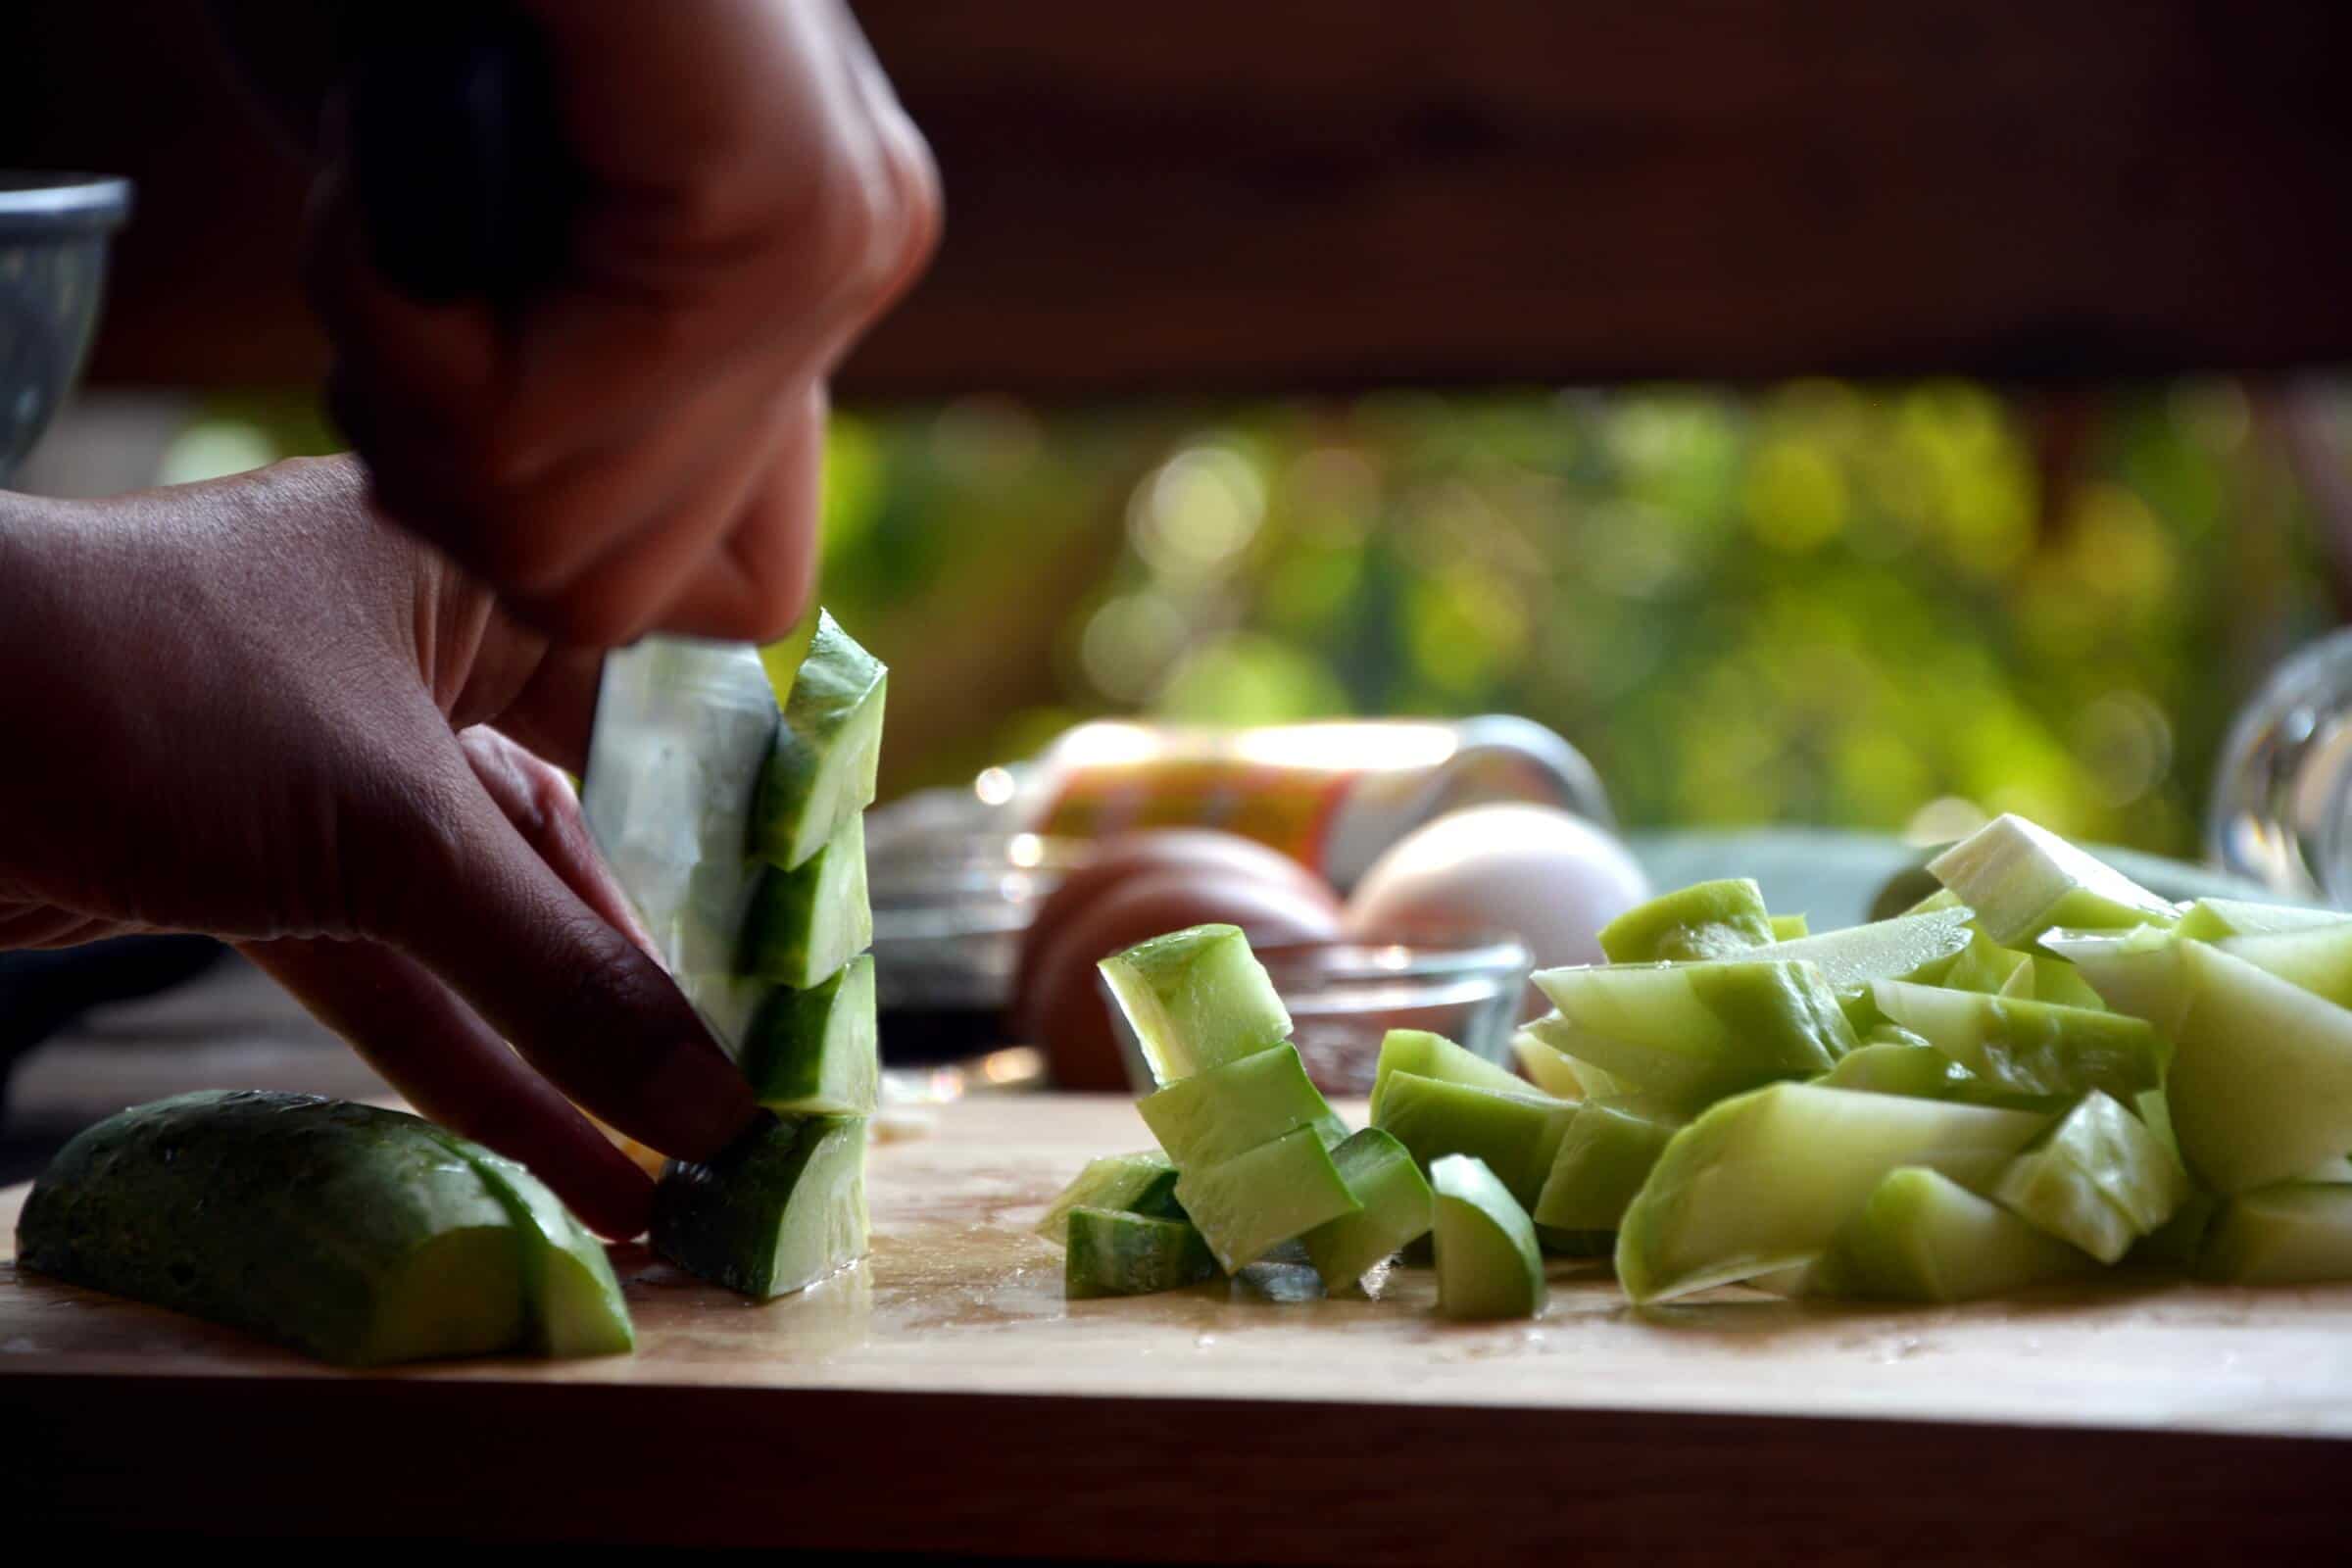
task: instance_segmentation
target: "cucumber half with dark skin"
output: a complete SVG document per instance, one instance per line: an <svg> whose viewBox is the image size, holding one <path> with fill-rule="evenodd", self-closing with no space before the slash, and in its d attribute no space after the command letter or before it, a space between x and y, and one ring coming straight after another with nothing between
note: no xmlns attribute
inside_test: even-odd
<svg viewBox="0 0 2352 1568"><path fill-rule="evenodd" d="M657 1185L651 1240L657 1252L702 1278L762 1300L803 1289L857 1261L866 1251L867 1222L863 1182L865 1125L861 1119L838 1117L767 1117L708 1163L670 1162Z"/></svg>
<svg viewBox="0 0 2352 1568"><path fill-rule="evenodd" d="M406 1113L300 1095L243 1091L196 1093L133 1108L98 1124L71 1141L36 1184L19 1223L19 1257L26 1268L246 1330L334 1362L364 1366L539 1347L546 1354L597 1353L630 1348L629 1317L602 1250L526 1169Z"/></svg>

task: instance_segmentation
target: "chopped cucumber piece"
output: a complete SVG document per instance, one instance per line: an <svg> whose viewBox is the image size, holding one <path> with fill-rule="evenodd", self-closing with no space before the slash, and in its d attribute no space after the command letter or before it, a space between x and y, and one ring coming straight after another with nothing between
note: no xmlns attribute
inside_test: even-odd
<svg viewBox="0 0 2352 1568"><path fill-rule="evenodd" d="M1865 989L1873 980L1899 979L1930 983L1939 982L1974 938L1970 911L1956 906L1773 944L1741 956L1754 961L1805 961L1816 965L1829 985L1840 995Z"/></svg>
<svg viewBox="0 0 2352 1568"><path fill-rule="evenodd" d="M2097 1089L2127 1099L2161 1083L2167 1052L2164 1041L2145 1021L2125 1014L1886 981L1874 985L1874 1000L1886 1015L1916 1033L1991 1088L2023 1095L2072 1097Z"/></svg>
<svg viewBox="0 0 2352 1568"><path fill-rule="evenodd" d="M523 1347L531 1336L526 1248L508 1202L452 1136L411 1115L302 1095L250 1091L204 1091L132 1107L87 1128L66 1144L35 1183L19 1220L19 1260L24 1268L241 1329L338 1364L365 1365L487 1353Z"/></svg>
<svg viewBox="0 0 2352 1568"><path fill-rule="evenodd" d="M848 820L875 799L888 671L820 609L808 650L798 666L756 791L750 820L749 854L783 868L797 868L823 850Z"/></svg>
<svg viewBox="0 0 2352 1568"><path fill-rule="evenodd" d="M1521 1027L1512 1038L1512 1049L1523 1073L1537 1088L1559 1099L1625 1098L1635 1094L1631 1085L1592 1063L1576 1058L1555 1042L1575 1039L1578 1033L1556 1009Z"/></svg>
<svg viewBox="0 0 2352 1568"><path fill-rule="evenodd" d="M1774 931L1757 882L1742 878L1699 883L1653 899L1622 914L1600 929L1597 940L1606 957L1615 964L1726 957L1773 941Z"/></svg>
<svg viewBox="0 0 2352 1568"><path fill-rule="evenodd" d="M1174 1165L1158 1151L1102 1156L1090 1161L1056 1198L1035 1229L1036 1233L1059 1245L1066 1244L1068 1215L1079 1207L1099 1208L1161 1218L1184 1218L1172 1195L1177 1176Z"/></svg>
<svg viewBox="0 0 2352 1568"><path fill-rule="evenodd" d="M2126 929L2146 923L2170 928L2180 916L2177 906L2041 827L2007 812L1935 858L1928 868L1976 914L1980 927L1994 941L2008 947L2027 943L2055 925L2079 929Z"/></svg>
<svg viewBox="0 0 2352 1568"><path fill-rule="evenodd" d="M606 1249L523 1164L436 1128L452 1151L471 1162L508 1211L522 1244L522 1274L527 1322L526 1344L539 1355L562 1358L629 1353L635 1345L633 1323Z"/></svg>
<svg viewBox="0 0 2352 1568"><path fill-rule="evenodd" d="M2044 1231L2076 1246L2104 1263L2117 1262L2136 1240L2159 1229L2190 1195L2186 1174L2165 1142L2108 1095L2095 1092L2085 1096L2041 1144L2015 1159L1992 1190L1997 1200Z"/></svg>
<svg viewBox="0 0 2352 1568"><path fill-rule="evenodd" d="M1664 1106L1689 1111L1774 1079L1817 1076L1857 1043L1851 1027L1818 967L1808 962L1719 961L1656 967L1585 967L1546 970L1534 977L1574 1032L1553 1041L1579 1059L1589 1059Z"/></svg>
<svg viewBox="0 0 2352 1568"><path fill-rule="evenodd" d="M1366 1273L1432 1229L1432 1191L1406 1147L1385 1131L1370 1127L1351 1136L1332 1151L1333 1161L1361 1209L1328 1221L1303 1234L1302 1244L1327 1291L1338 1292L1357 1286Z"/></svg>
<svg viewBox="0 0 2352 1568"><path fill-rule="evenodd" d="M1575 1102L1556 1101L1526 1088L1512 1093L1438 1080L1400 1071L1393 1073L1375 1123L1401 1143L1425 1169L1448 1154L1468 1153L1481 1159L1526 1207L1537 1201L1577 1107Z"/></svg>
<svg viewBox="0 0 2352 1568"><path fill-rule="evenodd" d="M2264 1286L2352 1281L2352 1187L2340 1185L2284 1184L2242 1194L2222 1204L2204 1243L2196 1270L2204 1277L2230 1283Z"/></svg>
<svg viewBox="0 0 2352 1568"><path fill-rule="evenodd" d="M1675 1133L1685 1124L1680 1119L1648 1116L1629 1108L1589 1101L1574 1113L1530 1215L1539 1226L1560 1231L1613 1232Z"/></svg>
<svg viewBox="0 0 2352 1568"><path fill-rule="evenodd" d="M2170 1221L2136 1242L2126 1255L2127 1262L2184 1271L2193 1269L2202 1253L2206 1238L2223 1205L2223 1200L2204 1192L2192 1192Z"/></svg>
<svg viewBox="0 0 2352 1568"><path fill-rule="evenodd" d="M2333 909L2268 904L2221 898L2202 898L2192 902L2174 931L2184 939L2214 942L2227 937L2271 935L2352 923L2352 913Z"/></svg>
<svg viewBox="0 0 2352 1568"><path fill-rule="evenodd" d="M2183 1008L2174 1031L2176 1049L2166 1088L2175 1135L2189 1169L2205 1184L2227 1196L2289 1180L2352 1147L2352 1012L2210 945L2191 941L2178 943Z"/></svg>
<svg viewBox="0 0 2352 1568"><path fill-rule="evenodd" d="M2352 923L2338 922L2328 926L2295 931L2225 938L2214 945L2221 950L2341 1006L2352 1006Z"/></svg>
<svg viewBox="0 0 2352 1568"><path fill-rule="evenodd" d="M1488 1060L1433 1032L1395 1028L1385 1034L1378 1057L1370 1106L1372 1115L1377 1119L1387 1079L1393 1072L1403 1071L1434 1079L1469 1084L1508 1092L1524 1092L1529 1086L1506 1066Z"/></svg>
<svg viewBox="0 0 2352 1568"><path fill-rule="evenodd" d="M1064 1275L1065 1297L1070 1299L1152 1294L1184 1288L1218 1276L1217 1264L1200 1233L1188 1222L1080 1205L1068 1211Z"/></svg>
<svg viewBox="0 0 2352 1568"><path fill-rule="evenodd" d="M871 955L862 955L812 989L770 988L745 1034L739 1064L761 1103L773 1109L808 1114L870 1115L876 1106L879 1075L874 966Z"/></svg>
<svg viewBox="0 0 2352 1568"><path fill-rule="evenodd" d="M1987 1185L2047 1121L2033 1113L1791 1084L1777 1084L1717 1104L1675 1136L1622 1220L1615 1256L1620 1281L1636 1303L1658 1300L1812 1261L1889 1171L1911 1164L1933 1168L1973 1189Z"/></svg>
<svg viewBox="0 0 2352 1568"><path fill-rule="evenodd" d="M1888 1300L1947 1303L1974 1300L2039 1284L2082 1277L2097 1271L2091 1258L1932 1169L1905 1167L1888 1173L1872 1193L1860 1212L1840 1228L1828 1253L1806 1274L1804 1293Z"/></svg>
<svg viewBox="0 0 2352 1568"><path fill-rule="evenodd" d="M1900 1030L1908 1039L1873 1039L1841 1057L1830 1072L1813 1081L1825 1087L1935 1100L1955 1099L1969 1079L1967 1071L1923 1039Z"/></svg>
<svg viewBox="0 0 2352 1568"><path fill-rule="evenodd" d="M2147 1020L2167 1040L2174 1038L2188 999L2175 935L2153 927L2140 927L2128 932L2084 932L2052 930L2043 934L2039 945L2073 964L2077 975L2112 1009Z"/></svg>
<svg viewBox="0 0 2352 1568"><path fill-rule="evenodd" d="M2025 974L2029 995L2032 982L2032 962L2029 955L1997 944L1979 932L1937 984L1948 990L1986 994L2002 994L2012 986L2021 970Z"/></svg>
<svg viewBox="0 0 2352 1568"><path fill-rule="evenodd" d="M1182 1172L1174 1195L1226 1272L1232 1273L1281 1245L1359 1207L1315 1129L1301 1128L1221 1163Z"/></svg>
<svg viewBox="0 0 2352 1568"><path fill-rule="evenodd" d="M1457 1321L1533 1317L1543 1309L1545 1294L1543 1260L1532 1222L1504 1184L1476 1157L1453 1154L1437 1160L1431 1171L1439 1312Z"/></svg>
<svg viewBox="0 0 2352 1568"><path fill-rule="evenodd" d="M1171 1083L1139 1101L1137 1109L1179 1171L1221 1163L1299 1128L1312 1128L1328 1149L1348 1138L1348 1129L1309 1081L1296 1048L1286 1044L1231 1061Z"/></svg>
<svg viewBox="0 0 2352 1568"><path fill-rule="evenodd" d="M769 1298L805 1288L855 1262L866 1251L867 1220L863 1182L866 1124L860 1119L834 1117L779 1118L770 1115L709 1163L669 1162L657 1185L650 1241L657 1251L691 1274L758 1298Z"/></svg>
<svg viewBox="0 0 2352 1568"><path fill-rule="evenodd" d="M2070 961L2044 953L2031 955L2032 972L2032 1000L2093 1010L2108 1010L2106 1002Z"/></svg>
<svg viewBox="0 0 2352 1568"><path fill-rule="evenodd" d="M723 974L730 969L758 868L744 857L755 788L782 718L760 654L752 646L659 638L606 656L582 792L582 809L601 851L636 907L664 964L676 975Z"/></svg>
<svg viewBox="0 0 2352 1568"><path fill-rule="evenodd" d="M1289 1013L1238 926L1202 925L1152 939L1102 961L1099 968L1112 990L1157 1082L1162 1085L1282 1044L1292 1031Z"/></svg>
<svg viewBox="0 0 2352 1568"><path fill-rule="evenodd" d="M1779 943L1804 938L1810 935L1809 921L1804 913L1770 916L1769 922L1772 942Z"/></svg>
<svg viewBox="0 0 2352 1568"><path fill-rule="evenodd" d="M853 813L820 851L795 870L766 866L756 884L744 921L736 967L740 973L802 989L817 988L872 943L872 922L868 899L862 816Z"/></svg>

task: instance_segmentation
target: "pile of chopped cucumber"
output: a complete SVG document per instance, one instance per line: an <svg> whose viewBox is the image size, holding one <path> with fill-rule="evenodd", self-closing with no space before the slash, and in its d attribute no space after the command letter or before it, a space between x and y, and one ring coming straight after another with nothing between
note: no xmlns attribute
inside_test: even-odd
<svg viewBox="0 0 2352 1568"><path fill-rule="evenodd" d="M823 611L781 691L777 649L656 640L610 657L601 702L631 722L599 727L583 793L589 820L673 973L770 1112L735 1146L706 1164L669 1163L657 1188L652 1245L695 1275L761 1298L803 1289L865 1252L864 1133L879 1093L878 1036L862 813L874 797L888 673Z"/></svg>
<svg viewBox="0 0 2352 1568"><path fill-rule="evenodd" d="M1536 974L1553 1007L1512 1040L1521 1076L1430 1034L1396 1030L1383 1043L1366 1131L1349 1134L1299 1068L1283 1004L1233 927L1179 931L1105 961L1102 969L1161 1086L1140 1103L1160 1151L1094 1161L1056 1201L1042 1230L1065 1244L1068 1296L1137 1295L1213 1280L1290 1243L1302 1247L1331 1292L1349 1289L1427 1234L1442 1313L1469 1319L1535 1315L1544 1301L1544 1254L1612 1258L1623 1290L1640 1304L1732 1284L1796 1297L1952 1303L2133 1267L2244 1285L2352 1281L2352 915L2210 898L2175 906L2027 820L2004 815L1930 862L1943 889L1900 916L1822 935L1767 908L1755 882L1730 879L1680 890L1628 912L1599 933L1609 962Z"/></svg>

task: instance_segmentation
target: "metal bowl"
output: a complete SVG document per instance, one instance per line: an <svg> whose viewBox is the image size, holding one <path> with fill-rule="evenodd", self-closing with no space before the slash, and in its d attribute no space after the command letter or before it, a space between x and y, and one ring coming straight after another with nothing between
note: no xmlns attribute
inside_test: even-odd
<svg viewBox="0 0 2352 1568"><path fill-rule="evenodd" d="M78 379L98 317L110 235L128 216L131 186L127 180L107 176L0 171L0 486L6 485Z"/></svg>

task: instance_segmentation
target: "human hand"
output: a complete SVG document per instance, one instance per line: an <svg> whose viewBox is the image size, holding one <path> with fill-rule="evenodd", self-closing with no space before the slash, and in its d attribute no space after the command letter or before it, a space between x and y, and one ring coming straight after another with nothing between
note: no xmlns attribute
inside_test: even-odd
<svg viewBox="0 0 2352 1568"><path fill-rule="evenodd" d="M625 1238L645 1228L651 1184L570 1102L662 1152L693 1159L716 1152L755 1113L751 1092L651 956L556 763L581 767L600 659L553 646L505 617L485 590L375 514L356 462L293 462L239 478L85 504L0 495L0 727L13 756L0 780L0 947L60 947L129 931L199 931L231 940L346 1038L425 1114L527 1163L601 1233Z"/></svg>
<svg viewBox="0 0 2352 1568"><path fill-rule="evenodd" d="M562 275L505 319L482 298L433 305L402 297L371 266L366 224L330 116L314 210L309 276L336 352L329 401L370 469L381 507L483 576L521 618L564 641L609 647L657 629L764 642L797 620L810 588L827 376L854 340L919 272L937 239L940 195L928 151L840 0L521 0L551 55L563 140L586 184Z"/></svg>

